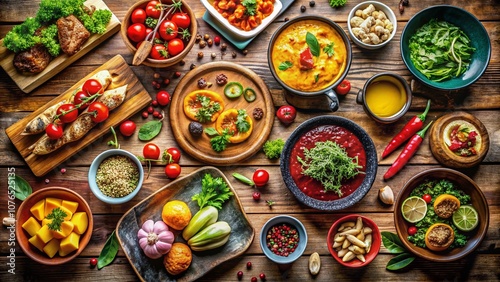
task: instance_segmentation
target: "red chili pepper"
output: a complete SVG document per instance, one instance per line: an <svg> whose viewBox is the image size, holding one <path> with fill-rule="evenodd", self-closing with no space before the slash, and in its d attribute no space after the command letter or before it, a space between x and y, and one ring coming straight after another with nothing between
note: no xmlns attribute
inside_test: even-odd
<svg viewBox="0 0 500 282"><path fill-rule="evenodd" d="M300 53L300 69L303 70L308 70L313 68L314 66L313 56L309 47L304 50L304 51Z"/></svg>
<svg viewBox="0 0 500 282"><path fill-rule="evenodd" d="M385 149L382 154L382 158L386 157L412 136L419 130L422 128L427 114L430 108L430 100L428 100L426 109L422 114L414 116L404 127L389 143Z"/></svg>
<svg viewBox="0 0 500 282"><path fill-rule="evenodd" d="M403 168L416 152L422 142L426 132L428 128L429 128L433 121L431 121L426 127L414 135L408 142L403 150L395 161L389 169L384 175L384 180L390 179Z"/></svg>

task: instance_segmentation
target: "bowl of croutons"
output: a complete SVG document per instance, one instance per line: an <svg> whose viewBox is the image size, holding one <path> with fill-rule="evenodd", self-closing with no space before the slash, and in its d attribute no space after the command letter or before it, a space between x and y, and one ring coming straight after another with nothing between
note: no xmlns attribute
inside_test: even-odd
<svg viewBox="0 0 500 282"><path fill-rule="evenodd" d="M378 49L388 44L395 35L397 28L397 20L393 11L386 5L377 1L365 1L355 6L349 13L347 22L349 35L354 44L364 49L370 49L368 50Z"/></svg>

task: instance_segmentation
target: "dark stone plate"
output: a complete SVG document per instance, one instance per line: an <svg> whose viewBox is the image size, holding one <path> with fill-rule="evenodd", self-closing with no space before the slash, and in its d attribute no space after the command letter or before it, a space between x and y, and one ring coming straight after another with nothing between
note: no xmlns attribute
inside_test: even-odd
<svg viewBox="0 0 500 282"><path fill-rule="evenodd" d="M194 281L218 265L245 252L253 241L254 231L231 184L222 172L214 167L203 167L190 174L170 183L145 199L125 213L117 224L116 235L127 258L141 281ZM193 215L199 210L197 203L192 201L191 197L201 191L201 181L206 172L215 177L222 177L228 185L234 194L223 206L219 213L218 220L226 221L231 227L232 231L228 242L223 246L213 250L201 252L193 252L193 260L187 271L177 276L169 275L163 265L163 258L154 260L145 256L138 243L137 234L143 223L149 219L156 221L162 220L161 215L163 205L170 200L181 200L187 203ZM172 230L176 236L176 242L186 243L179 232Z"/></svg>
<svg viewBox="0 0 500 282"><path fill-rule="evenodd" d="M295 129L287 140L281 155L280 162L281 173L285 183L288 188L300 202L310 207L321 210L331 211L344 209L353 205L361 200L370 189L375 179L377 173L378 161L375 146L372 140L365 130L351 120L341 117L328 115L326 116L319 116L308 120L304 122ZM294 146L301 136L312 129L324 125L336 125L346 128L357 136L363 145L366 153L367 162L366 169L366 175L361 185L351 194L338 200L328 201L318 200L310 197L303 193L296 184L291 175L289 165L289 157Z"/></svg>

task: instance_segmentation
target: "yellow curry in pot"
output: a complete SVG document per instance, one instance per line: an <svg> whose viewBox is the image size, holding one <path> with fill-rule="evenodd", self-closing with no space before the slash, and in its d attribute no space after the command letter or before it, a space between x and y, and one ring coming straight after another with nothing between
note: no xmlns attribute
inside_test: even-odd
<svg viewBox="0 0 500 282"><path fill-rule="evenodd" d="M298 91L311 92L319 91L328 87L337 81L344 71L347 63L347 51L343 40L339 33L331 26L327 23L319 20L306 20L291 24L280 33L274 43L271 55L273 67L279 78L288 86Z"/></svg>

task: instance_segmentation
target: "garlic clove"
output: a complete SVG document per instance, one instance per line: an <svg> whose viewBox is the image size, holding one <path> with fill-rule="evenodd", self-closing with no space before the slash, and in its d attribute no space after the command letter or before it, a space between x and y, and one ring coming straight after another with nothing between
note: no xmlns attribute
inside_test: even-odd
<svg viewBox="0 0 500 282"><path fill-rule="evenodd" d="M379 190L379 198L384 204L391 205L394 203L394 194L392 190L389 186L385 186Z"/></svg>
<svg viewBox="0 0 500 282"><path fill-rule="evenodd" d="M319 272L321 267L321 263L319 254L316 252L315 252L311 254L309 258L309 270L312 275L317 275Z"/></svg>

